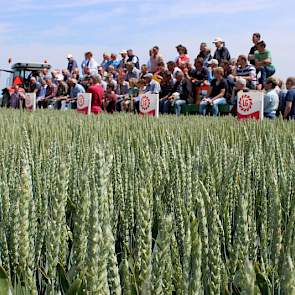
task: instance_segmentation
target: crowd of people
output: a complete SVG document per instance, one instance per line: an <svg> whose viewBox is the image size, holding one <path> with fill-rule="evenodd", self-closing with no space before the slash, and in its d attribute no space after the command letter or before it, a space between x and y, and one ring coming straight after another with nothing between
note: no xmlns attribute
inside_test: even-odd
<svg viewBox="0 0 295 295"><path fill-rule="evenodd" d="M104 53L100 63L95 60L92 52L86 52L80 67L73 54L68 54L67 58L68 62L66 69L48 71L48 69L31 73L27 91L36 93L38 107L59 109L70 108L76 108L76 100L78 93L92 93L92 101L91 112L97 114L103 111L110 113L117 112L139 112L139 98L141 94L149 92L159 94L159 108L161 114L181 114L182 107L186 104L199 104L199 114L204 115L209 114L220 115L220 105L228 105L232 114L237 113L237 95L238 91L260 90L265 92L264 103L264 115L269 118L274 118L280 114L286 119L295 118L295 77L289 77L285 83L274 76L276 70L272 60L271 52L259 33L254 33L252 37L253 44L248 55L240 55L236 58L232 57L222 38L216 37L213 42L215 47L212 51L207 43L201 43L199 53L192 59L188 54L187 49L183 44L176 45L177 57L173 60L165 60L157 45L150 49L148 62L141 65L139 59L132 49L120 51L119 56L114 53ZM19 85L14 85L14 90L11 96L9 106L13 108L18 108L23 96Z"/></svg>

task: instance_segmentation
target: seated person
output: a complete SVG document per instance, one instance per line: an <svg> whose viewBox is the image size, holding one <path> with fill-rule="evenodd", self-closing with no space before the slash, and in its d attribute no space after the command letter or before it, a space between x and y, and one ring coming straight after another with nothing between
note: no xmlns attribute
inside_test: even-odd
<svg viewBox="0 0 295 295"><path fill-rule="evenodd" d="M235 82L237 79L241 77L247 81L247 87L250 89L256 89L257 79L256 74L256 70L254 66L252 64L248 63L247 57L245 55L241 55L238 57L237 64L238 66L234 75Z"/></svg>
<svg viewBox="0 0 295 295"><path fill-rule="evenodd" d="M138 80L134 78L132 78L129 80L129 84L128 95L126 95L121 103L122 104L121 109L126 112L129 111L133 111L134 109L134 101L137 96L138 98L139 92L138 85Z"/></svg>
<svg viewBox="0 0 295 295"><path fill-rule="evenodd" d="M153 79L158 82L160 83L163 78L163 75L165 71L165 63L161 61L161 63L160 61L157 65L157 70L154 74Z"/></svg>
<svg viewBox="0 0 295 295"><path fill-rule="evenodd" d="M204 65L204 59L200 57L195 59L195 63L194 64L195 68L193 70L189 72L189 76L190 76L192 80L192 84L198 87L199 85L200 87L203 83L208 82L208 70Z"/></svg>
<svg viewBox="0 0 295 295"><path fill-rule="evenodd" d="M161 82L161 90L159 96L160 100L159 105L159 110L161 114L167 113L171 113L171 105L172 101L169 99L167 98L173 93L173 89L175 82L176 81L172 78L172 74L168 71L165 71L164 75L163 73L163 78Z"/></svg>
<svg viewBox="0 0 295 295"><path fill-rule="evenodd" d="M276 92L277 81L274 77L270 77L266 80L264 87L266 91L266 92L264 96L264 115L266 118L273 119L276 117L276 112L278 108L279 104L279 97L277 91Z"/></svg>
<svg viewBox="0 0 295 295"><path fill-rule="evenodd" d="M115 108L118 96L115 92L115 88L114 84L111 83L107 85L107 89L105 94L104 101L103 106L104 104L104 110L109 113L113 113L115 110Z"/></svg>
<svg viewBox="0 0 295 295"><path fill-rule="evenodd" d="M289 77L286 82L286 86L288 91L285 98L285 102L286 104L284 114L284 119L295 119L295 77Z"/></svg>
<svg viewBox="0 0 295 295"><path fill-rule="evenodd" d="M47 78L46 80L46 84L47 84L45 96L44 100L39 101L38 103L38 107L41 108L47 108L50 103L54 98L55 100L57 90L57 86L53 83L51 78Z"/></svg>
<svg viewBox="0 0 295 295"><path fill-rule="evenodd" d="M176 76L176 81L171 92L168 96L168 100L170 100L172 105L173 107L174 105L176 115L179 116L181 112L181 107L186 104L190 96L190 94L188 88L187 81L185 77L183 72L178 72Z"/></svg>
<svg viewBox="0 0 295 295"><path fill-rule="evenodd" d="M211 81L210 87L207 94L205 98L201 100L200 104L199 111L201 115L206 115L206 112L209 105L213 106L212 107L212 112L214 116L220 115L219 114L219 110L218 106L221 105L225 105L227 104L226 99L227 91L228 85L227 87L227 82L224 78L224 72L223 68L219 67L217 67L214 71L214 73L215 79Z"/></svg>
<svg viewBox="0 0 295 295"><path fill-rule="evenodd" d="M247 85L247 81L243 78L239 77L237 77L234 88L233 89L230 100L227 101L229 105L232 105L231 113L236 115L237 113L237 107L238 93L241 91L249 91L249 89L245 86Z"/></svg>
<svg viewBox="0 0 295 295"><path fill-rule="evenodd" d="M68 85L64 80L62 75L58 75L57 80L57 87L56 98L55 109L61 109L62 101L62 100L66 100L68 97Z"/></svg>
<svg viewBox="0 0 295 295"><path fill-rule="evenodd" d="M259 41L256 46L257 46L257 50L255 53L255 63L257 71L258 73L259 71L261 75L259 79L259 88L261 88L265 82L267 78L272 76L275 72L275 68L272 62L271 52L270 51L266 49L266 43L263 41Z"/></svg>
<svg viewBox="0 0 295 295"><path fill-rule="evenodd" d="M70 89L70 96L68 100L66 101L71 103L71 107L72 109L76 109L77 107L77 102L76 104L77 97L79 93L85 93L85 91L84 87L80 84L79 84L77 80L73 78L72 78L68 80L68 84Z"/></svg>

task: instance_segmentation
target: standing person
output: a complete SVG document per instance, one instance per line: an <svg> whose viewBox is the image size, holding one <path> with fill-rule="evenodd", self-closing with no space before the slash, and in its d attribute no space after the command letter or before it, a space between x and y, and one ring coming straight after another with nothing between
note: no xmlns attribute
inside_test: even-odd
<svg viewBox="0 0 295 295"><path fill-rule="evenodd" d="M219 110L218 106L221 105L226 105L226 98L225 98L227 94L227 82L224 78L224 72L223 68L219 67L217 67L214 71L214 73L215 79L211 81L210 87L207 94L205 98L201 100L200 104L200 108L199 111L201 115L205 115L208 105L212 105L212 112L215 117L219 114Z"/></svg>
<svg viewBox="0 0 295 295"><path fill-rule="evenodd" d="M87 71L85 71L85 68L89 69L90 74L93 75L97 74L98 68L98 64L94 58L92 52L91 53L90 51L85 54L86 60L85 58L85 63L83 71L84 76L86 73L87 75Z"/></svg>
<svg viewBox="0 0 295 295"><path fill-rule="evenodd" d="M159 52L159 48L158 46L154 46L151 50L150 55L149 70L151 73L155 73L157 71L158 67L158 65L160 62L164 62L164 60L162 56Z"/></svg>
<svg viewBox="0 0 295 295"><path fill-rule="evenodd" d="M37 102L44 100L45 98L47 85L46 80L42 79L44 80L41 80L41 86L38 92L37 93L36 99L37 105L38 107L39 103Z"/></svg>
<svg viewBox="0 0 295 295"><path fill-rule="evenodd" d="M123 49L123 50L120 51L121 59L119 64L119 68L124 69L126 68L126 63L128 58L127 53L127 51Z"/></svg>
<svg viewBox="0 0 295 295"><path fill-rule="evenodd" d="M295 119L295 77L289 77L286 82L287 92L285 99L286 107L285 105L284 116L283 114L284 119Z"/></svg>
<svg viewBox="0 0 295 295"><path fill-rule="evenodd" d="M13 92L10 96L10 99L8 103L8 107L10 108L19 109L22 102L25 98L25 94L24 93L20 91L20 89L19 85L14 85L13 88Z"/></svg>
<svg viewBox="0 0 295 295"><path fill-rule="evenodd" d="M226 60L230 61L231 57L229 51L225 46L225 43L222 38L218 37L216 37L213 42L215 44L216 48L216 50L214 54L213 59L214 59L218 60L219 64L219 66L222 60Z"/></svg>
<svg viewBox="0 0 295 295"><path fill-rule="evenodd" d="M279 98L278 94L276 90L277 84L278 84L276 79L272 77L270 77L266 80L265 85L265 87L266 93L264 97L264 115L266 118L273 119L276 117L276 112L278 108L279 104Z"/></svg>
<svg viewBox="0 0 295 295"><path fill-rule="evenodd" d="M248 57L249 62L254 66L255 66L255 53L257 50L257 43L260 42L261 38L261 34L259 33L254 33L252 37L252 41L254 45L254 46L251 47Z"/></svg>
<svg viewBox="0 0 295 295"><path fill-rule="evenodd" d="M190 61L189 54L188 56L187 48L184 46L180 44L181 45L176 46L177 51L179 55L178 56L176 59L176 65L179 66L181 64L185 63L189 63Z"/></svg>
<svg viewBox="0 0 295 295"><path fill-rule="evenodd" d="M90 87L88 87L87 92L92 94L91 107L91 112L95 114L98 114L102 112L103 99L104 95L104 91L100 84L99 83L100 77L97 75L95 75L90 77Z"/></svg>
<svg viewBox="0 0 295 295"><path fill-rule="evenodd" d="M205 67L208 67L209 60L210 62L212 58L211 51L208 45L206 44L208 43L202 42L200 45L200 51L198 55L197 54L197 58L203 58L203 63Z"/></svg>
<svg viewBox="0 0 295 295"><path fill-rule="evenodd" d="M259 85L260 83L259 89L266 82L267 78L272 76L275 72L275 67L272 63L272 61L271 52L267 49L266 48L266 43L263 41L259 41L256 46L257 46L257 50L255 53L255 61L257 72L260 72L261 75L259 79Z"/></svg>
<svg viewBox="0 0 295 295"><path fill-rule="evenodd" d="M67 57L68 62L67 69L69 72L70 73L72 74L74 70L74 69L78 68L78 65L76 60L74 59L72 54L68 54Z"/></svg>
<svg viewBox="0 0 295 295"><path fill-rule="evenodd" d="M130 62L132 62L137 69L140 69L139 58L134 54L132 49L128 49L130 50L127 50L127 54L128 58L127 59L127 63Z"/></svg>

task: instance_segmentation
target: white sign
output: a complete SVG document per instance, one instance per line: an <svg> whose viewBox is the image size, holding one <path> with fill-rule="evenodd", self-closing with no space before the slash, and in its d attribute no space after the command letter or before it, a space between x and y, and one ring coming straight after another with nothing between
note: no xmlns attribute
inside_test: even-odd
<svg viewBox="0 0 295 295"><path fill-rule="evenodd" d="M92 94L90 93L79 93L77 96L77 111L81 113L88 114L88 116L91 112L91 104Z"/></svg>
<svg viewBox="0 0 295 295"><path fill-rule="evenodd" d="M36 110L36 93L25 93L25 106L26 110L31 111Z"/></svg>
<svg viewBox="0 0 295 295"><path fill-rule="evenodd" d="M250 118L254 118L258 120L263 120L264 108L264 95L263 91L259 91L254 90L247 92L240 91L238 94L237 107L237 116L239 120L249 119Z"/></svg>
<svg viewBox="0 0 295 295"><path fill-rule="evenodd" d="M139 106L140 114L145 115L153 116L158 117L159 115L159 94L153 94L149 92L146 93L141 95L140 94Z"/></svg>

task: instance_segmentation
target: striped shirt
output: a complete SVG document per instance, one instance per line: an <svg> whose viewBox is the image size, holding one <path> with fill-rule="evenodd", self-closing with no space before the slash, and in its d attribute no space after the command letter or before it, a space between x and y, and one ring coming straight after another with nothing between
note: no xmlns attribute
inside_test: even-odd
<svg viewBox="0 0 295 295"><path fill-rule="evenodd" d="M247 64L244 68L238 67L236 71L237 72L237 76L242 77L247 77L251 76L252 78L252 80L251 81L247 81L247 87L251 89L255 89L257 83L257 79L256 68L251 64Z"/></svg>
<svg viewBox="0 0 295 295"><path fill-rule="evenodd" d="M250 76L252 77L252 81L256 81L257 80L256 75L256 70L254 66L250 64L247 64L244 68L238 67L236 71L237 72L237 76L242 77L246 77Z"/></svg>

